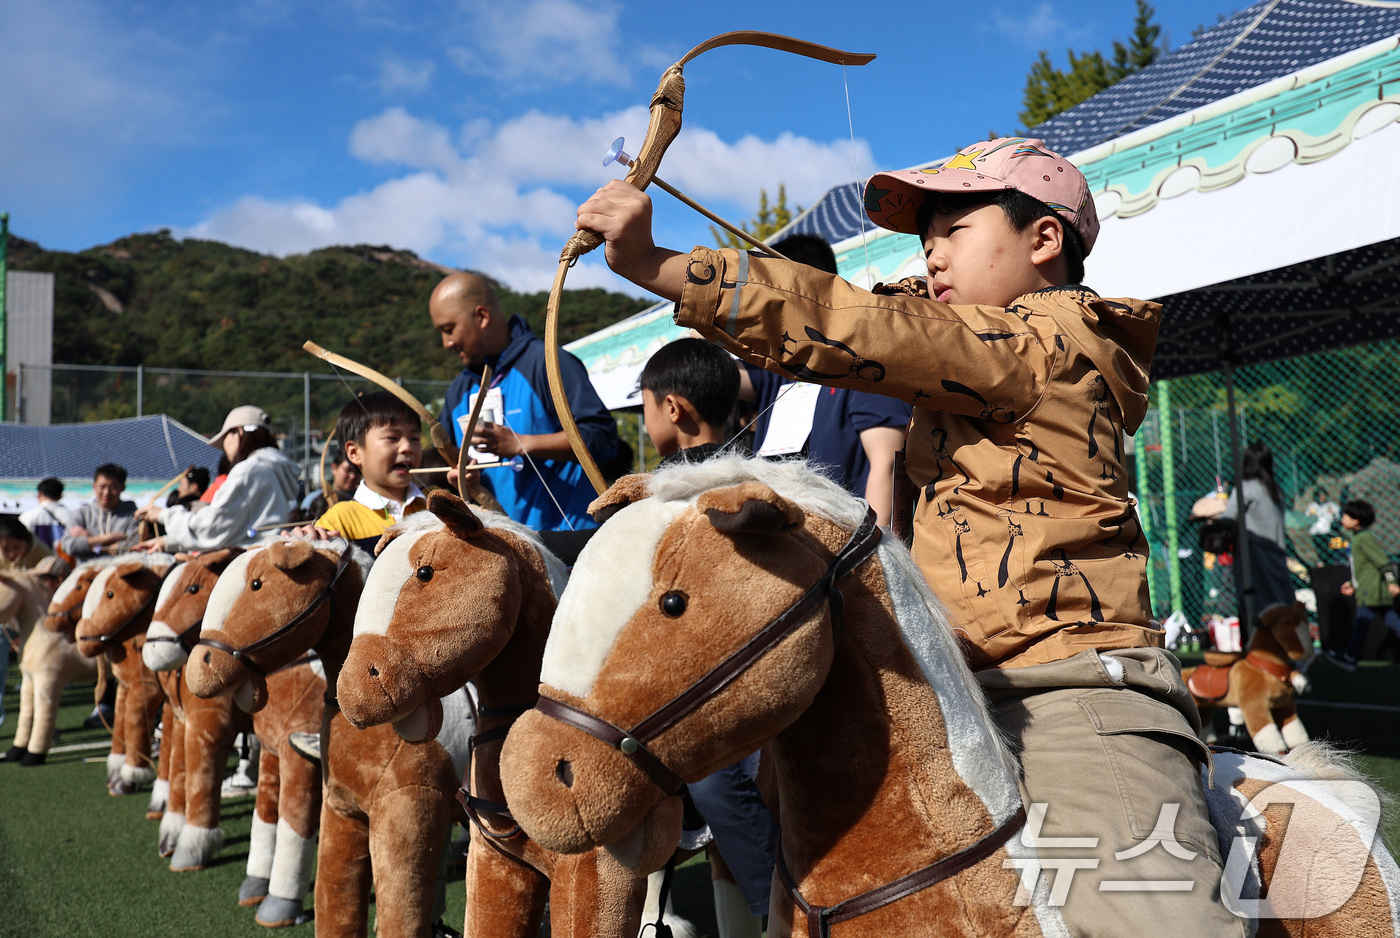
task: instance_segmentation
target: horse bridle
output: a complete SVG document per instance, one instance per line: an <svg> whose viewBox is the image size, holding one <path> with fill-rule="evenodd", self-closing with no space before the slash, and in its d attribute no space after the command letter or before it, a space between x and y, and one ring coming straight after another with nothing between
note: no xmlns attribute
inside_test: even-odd
<svg viewBox="0 0 1400 938"><path fill-rule="evenodd" d="M161 587L174 569L173 564L162 576L150 596L132 615L125 623L112 632L99 636L77 639L81 641L94 642L101 646L125 641L129 633L137 623L142 614L152 607L158 598ZM71 609L67 614L71 618Z"/></svg>
<svg viewBox="0 0 1400 938"><path fill-rule="evenodd" d="M488 837L498 840L508 840L520 833L522 829L505 803L496 802L473 795L470 789L472 777L472 762L475 748L486 743L504 741L514 721L534 707L534 703L522 705L494 707L476 703L468 692L468 700L471 705L475 723L477 717L507 719L507 724L473 735L469 740L462 780L456 798L476 828ZM515 823L510 830L501 834L491 831L482 821L479 815L483 812L499 816Z"/></svg>
<svg viewBox="0 0 1400 938"><path fill-rule="evenodd" d="M542 694L534 709L583 731L619 750L645 772L667 796L677 794L684 783L645 744L712 698L806 620L823 599L829 600L834 643L838 648L843 615L843 597L835 582L853 571L874 553L882 537L872 509L815 585L739 649L696 682L628 731L568 704ZM965 848L883 886L872 889L832 906L815 906L804 900L785 862L780 848L777 852L777 868L785 889L807 919L809 938L828 938L832 925L878 909L944 880L992 856L1025 822L1026 814L1023 806L987 835Z"/></svg>
<svg viewBox="0 0 1400 938"><path fill-rule="evenodd" d="M267 677L269 672L250 657L254 653L270 646L296 629L328 599L331 605L328 615L333 615L333 591L338 581L351 562L352 549L348 546L341 554L335 571L330 581L313 599L310 604L279 629L242 648L237 648L215 639L200 637L195 644L209 647L228 653L248 670L261 677Z"/></svg>
<svg viewBox="0 0 1400 938"><path fill-rule="evenodd" d="M684 783L646 745L716 695L797 628L824 602L830 603L832 629L837 647L843 618L843 597L834 582L850 573L873 554L882 536L872 509L842 548L832 559L823 575L800 597L726 659L629 731L562 701L542 695L534 707L541 713L588 733L621 752L640 769L668 796L677 794Z"/></svg>

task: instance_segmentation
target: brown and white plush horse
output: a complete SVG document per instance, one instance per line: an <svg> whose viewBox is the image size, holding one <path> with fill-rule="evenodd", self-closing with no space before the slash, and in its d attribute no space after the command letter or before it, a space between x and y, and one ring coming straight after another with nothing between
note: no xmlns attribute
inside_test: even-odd
<svg viewBox="0 0 1400 938"><path fill-rule="evenodd" d="M1015 764L1002 746L947 620L903 546L869 531L866 506L799 466L727 459L621 480L594 507L616 510L580 555L557 612L543 661L540 703L513 726L501 755L504 790L518 820L542 845L575 852L607 844L642 868L658 863L677 836L677 788L771 741L779 781L782 836L769 928L773 935L1011 935L1064 932L1063 922L1045 896L1017 894L1016 860L1035 860L1018 833L1025 823ZM1322 909L1307 875L1290 882L1324 918L1268 922L1279 934L1340 935L1395 933L1400 871L1376 839L1376 816L1326 795L1326 772L1239 756L1216 765L1215 790L1222 841L1233 847L1242 828L1258 843L1256 887L1278 869L1305 866L1279 861L1283 830L1269 811L1242 814L1239 804L1286 777L1310 806L1336 807L1306 826L1359 849L1356 892L1340 909Z"/></svg>
<svg viewBox="0 0 1400 938"><path fill-rule="evenodd" d="M250 719L227 698L204 699L194 695L183 678L182 667L199 632L209 595L220 573L243 549L232 548L194 556L179 554L161 586L142 652L143 662L154 671L167 700L169 722L165 724L162 749L169 759L169 795L158 835L158 854L171 858L170 869L178 872L204 869L223 842L220 820L222 775L236 734L252 726Z"/></svg>
<svg viewBox="0 0 1400 938"><path fill-rule="evenodd" d="M1182 676L1200 712L1203 727L1209 727L1215 707L1237 707L1243 712L1246 728L1257 749L1264 753L1282 753L1308 742L1310 738L1296 712L1295 692L1307 687L1306 679L1294 666L1312 653L1310 643L1306 646L1307 630L1306 609L1300 601L1289 605L1275 604L1260 614L1261 627L1252 633L1247 654L1206 651L1204 665L1182 669Z"/></svg>
<svg viewBox="0 0 1400 938"><path fill-rule="evenodd" d="M163 576L175 560L166 554L126 554L101 569L88 588L75 634L79 651L89 657L106 654L118 683L113 730L114 744L108 760L108 790L113 795L131 794L142 784L155 780L157 772L152 757L153 734L164 705L164 695L153 672L141 661L141 652ZM166 793L164 785L154 788L147 816L159 817L165 807Z"/></svg>
<svg viewBox="0 0 1400 938"><path fill-rule="evenodd" d="M45 606L58 603L35 576L0 573L0 622L13 618L19 625L21 683L19 712L12 747L5 753L4 760L29 767L43 764L53 742L57 712L63 688L70 683L98 678L98 663L80 653L68 636L35 625L45 618ZM59 588L65 587L75 574L71 574ZM97 574L95 569L88 572L88 581Z"/></svg>
<svg viewBox="0 0 1400 938"><path fill-rule="evenodd" d="M560 854L537 845L511 820L501 787L499 746L513 720L532 706L537 695L541 657L566 570L529 530L498 514L473 510L452 494L434 492L428 509L386 531L360 603L353 642L336 686L343 715L359 728L391 722L403 737L415 741L434 737L443 717L438 700L472 680L480 700L472 759L461 798L476 826L467 857L465 934L471 938L531 938L538 933L548 896L551 934L631 938L638 933L646 883L600 849L577 854Z"/></svg>
<svg viewBox="0 0 1400 938"><path fill-rule="evenodd" d="M408 744L387 726L358 731L331 705L321 728L323 765L326 773L315 886L316 931L321 936L362 936L366 931L372 866L377 907L376 930L380 938L427 935L431 924L435 880L450 825L461 814L453 797L460 773L443 743ZM211 600L200 643L186 668L189 684L199 695L233 694L241 707L255 712L265 704L270 691L267 674L314 648L324 663L328 683L338 675L351 643L354 616L372 558L343 542L312 542L288 539L240 556L222 573Z"/></svg>

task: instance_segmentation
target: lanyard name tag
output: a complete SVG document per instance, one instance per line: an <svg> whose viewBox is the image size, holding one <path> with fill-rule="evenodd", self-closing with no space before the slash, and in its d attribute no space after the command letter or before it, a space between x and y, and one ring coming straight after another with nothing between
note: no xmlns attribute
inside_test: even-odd
<svg viewBox="0 0 1400 938"><path fill-rule="evenodd" d="M779 397L771 410L767 432L757 451L760 456L780 456L799 452L806 442L812 428L817 401L823 388L815 384L799 382L788 386Z"/></svg>
<svg viewBox="0 0 1400 938"><path fill-rule="evenodd" d="M493 387L487 390L478 419L478 425L489 423L498 425L503 424L504 406L502 393L500 387ZM457 418L460 433L465 435L471 411L475 406L477 396L481 393L480 389L470 395L467 404L467 412ZM495 455L471 445L468 450L468 456L479 462L496 461ZM462 444L470 444L469 440L463 439Z"/></svg>

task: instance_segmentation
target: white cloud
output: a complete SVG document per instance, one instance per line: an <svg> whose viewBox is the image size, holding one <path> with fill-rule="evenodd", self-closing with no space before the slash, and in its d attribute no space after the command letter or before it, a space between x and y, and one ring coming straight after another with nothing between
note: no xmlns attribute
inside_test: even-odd
<svg viewBox="0 0 1400 938"><path fill-rule="evenodd" d="M597 118L579 120L532 111L495 126L476 120L455 132L396 107L358 123L350 134L349 149L354 156L373 164L404 168L398 176L327 207L303 200L274 201L248 196L181 234L215 239L275 254L297 253L332 244L389 243L447 263L484 270L518 290L547 289L555 275L559 249L573 230L574 209L591 189L622 173L603 169L600 156L613 136L631 131L634 150L646 126L646 109L639 106ZM786 184L790 203L811 204L833 185L869 172L872 161L867 143L856 141L859 169L852 167L849 139L825 143L785 133L770 141L749 135L731 144L705 128L692 128L669 149L662 176L700 201L717 201L720 214L738 205L741 219L752 213L760 187L775 197L779 183ZM581 263L570 276L570 284L620 286L599 260Z"/></svg>
<svg viewBox="0 0 1400 938"><path fill-rule="evenodd" d="M1010 14L997 10L992 12L992 25L995 30L1021 46L1041 48L1053 43L1078 41L1088 33L1083 27L1072 27L1058 15L1052 2L1041 2L1028 17L1024 13Z"/></svg>
<svg viewBox="0 0 1400 938"><path fill-rule="evenodd" d="M467 24L459 31L460 38L448 51L453 62L467 74L489 77L503 88L539 88L561 80L627 86L631 84L630 66L640 61L654 62L658 57L654 48L628 49L624 59L618 27L621 5L610 0L580 3L569 0L532 0L514 3L469 3Z"/></svg>
<svg viewBox="0 0 1400 938"><path fill-rule="evenodd" d="M393 56L386 56L381 63L380 72L373 84L386 94L399 92L420 93L425 91L430 87L436 66L433 62L425 60L406 60Z"/></svg>

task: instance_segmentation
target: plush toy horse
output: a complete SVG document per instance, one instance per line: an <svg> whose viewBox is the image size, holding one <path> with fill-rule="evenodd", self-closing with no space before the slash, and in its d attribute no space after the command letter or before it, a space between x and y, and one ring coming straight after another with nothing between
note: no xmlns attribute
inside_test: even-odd
<svg viewBox="0 0 1400 938"><path fill-rule="evenodd" d="M391 722L403 737L413 741L434 737L443 717L438 699L472 680L479 696L478 727L462 800L479 832L471 840L467 862L465 934L474 938L528 938L538 933L547 896L550 902L550 927L552 934L631 937L638 933L646 883L600 849L572 855L552 852L533 842L510 817L501 788L498 747L514 719L533 705L537 695L540 660L566 570L529 530L495 513L473 511L454 495L434 491L425 511L386 531L355 620L355 637L336 686L344 717L360 728Z"/></svg>
<svg viewBox="0 0 1400 938"><path fill-rule="evenodd" d="M1019 905L1012 860L1028 857L1019 832L1024 816L1013 762L1002 746L951 629L907 552L862 519L868 508L799 466L727 459L621 480L593 507L616 510L579 557L555 618L543 660L540 704L512 727L501 758L503 788L519 822L540 843L566 852L607 844L641 868L657 863L677 836L677 788L771 740L780 789L781 859L770 914L770 934L847 935L1065 933L1055 908L1034 895ZM1400 871L1375 837L1378 809L1354 825L1366 805L1327 800L1312 768L1240 756L1221 761L1212 792L1224 806L1217 829L1230 849L1242 823L1258 847L1260 881L1287 865L1279 861L1282 830L1270 808L1243 821L1239 801L1268 795L1260 785L1287 778L1318 790L1301 799L1323 811L1302 826L1360 850L1353 897L1323 918L1268 922L1278 933L1324 935L1394 934ZM1287 885L1312 901L1314 879Z"/></svg>
<svg viewBox="0 0 1400 938"><path fill-rule="evenodd" d="M326 685L319 663L300 659L267 675L267 703L252 716L252 727L262 744L246 875L239 892L240 905L257 905L256 922L269 927L284 927L310 920L302 905L309 888L321 802L321 773L314 763L290 750L291 732L319 733ZM213 800L216 813L220 797L220 776L234 737L249 719L230 694L206 698L194 694L184 667L201 634L219 576L245 551L240 547L193 556L176 555L183 562L170 573L150 629L144 653L148 664L161 675L178 674L189 710L225 714L222 724L211 718L208 727L219 734L216 770L205 779L201 797ZM203 848L218 817L217 813L193 834L193 846ZM180 841L171 865L176 870L190 825L178 830ZM187 747L211 749L199 739L188 739ZM179 803L172 785L172 805Z"/></svg>
<svg viewBox="0 0 1400 938"><path fill-rule="evenodd" d="M198 634L210 592L221 570L243 550L234 548L194 556L179 553L161 588L142 652L143 662L154 672L167 700L169 719L164 728L162 755L169 754L169 790L167 807L158 832L158 853L171 858L170 869L179 872L204 869L224 841L220 825L222 775L236 734L251 726L251 720L227 698L204 699L192 694L181 669Z"/></svg>
<svg viewBox="0 0 1400 938"><path fill-rule="evenodd" d="M434 886L449 827L460 814L453 796L461 773L443 742L407 744L388 725L359 731L329 704L321 732L323 765L326 777L315 885L316 934L324 936L362 936L366 930L372 862L377 907L376 930L380 938L427 935L431 923ZM332 687L348 652L356 609L372 558L343 542L317 543L287 539L236 558L220 578L210 602L200 644L186 668L190 686L201 695L233 693L240 705L254 712L265 704L269 693L265 675L314 647L320 656ZM467 720L446 719L444 725L467 726ZM455 705L465 709L465 695L457 694Z"/></svg>
<svg viewBox="0 0 1400 938"><path fill-rule="evenodd" d="M30 767L43 764L53 741L58 706L63 688L70 683L98 678L98 663L82 655L72 643L60 633L35 627L44 616L44 605L50 603L48 592L37 578L28 575L0 574L0 622L14 617L19 625L21 683L19 712L12 747L5 753L4 760ZM72 579L72 573L60 590Z"/></svg>
<svg viewBox="0 0 1400 938"><path fill-rule="evenodd" d="M1307 636L1307 612L1301 601L1289 605L1275 604L1260 614L1261 627L1254 631L1246 654L1207 651L1203 666L1182 669L1182 676L1200 712L1203 726L1209 726L1214 709L1220 706L1236 707L1243 711L1246 728L1258 750L1264 753L1282 753L1301 745L1310 739L1296 712L1294 692L1307 688L1306 678L1294 667L1294 661L1302 661L1311 648Z"/></svg>
<svg viewBox="0 0 1400 938"><path fill-rule="evenodd" d="M664 862L680 830L680 785L737 761L770 741L778 780L783 889L775 881L769 920L770 935L850 920L848 934L927 934L931 922L965 923L964 933L990 935L1066 934L1063 922L1042 888L1018 905L1018 874L1004 861L1035 858L1018 835L1025 823L1014 763L997 736L952 634L904 549L881 535L865 505L814 474L791 466L729 459L619 481L594 507L614 512L579 556L556 615L543 662L540 704L516 723L504 747L501 771L507 798L525 829L545 846L569 853L605 845L628 865L644 870ZM876 891L905 877L920 877L924 887ZM650 713L657 716L632 734L605 728L638 726ZM826 591L840 589L839 620ZM950 739L943 725L958 720L963 730Z"/></svg>
<svg viewBox="0 0 1400 938"><path fill-rule="evenodd" d="M119 754L115 742L108 764L110 794L127 795L156 778L155 764L151 757L153 734L164 705L164 696L154 674L141 660L141 652L163 575L173 563L173 556L161 554L141 555L129 554L102 568L89 586L75 634L79 651L90 657L106 654L119 684L113 729L114 741L119 735L124 756ZM163 812L166 794L161 787L154 790L147 814L158 817Z"/></svg>

